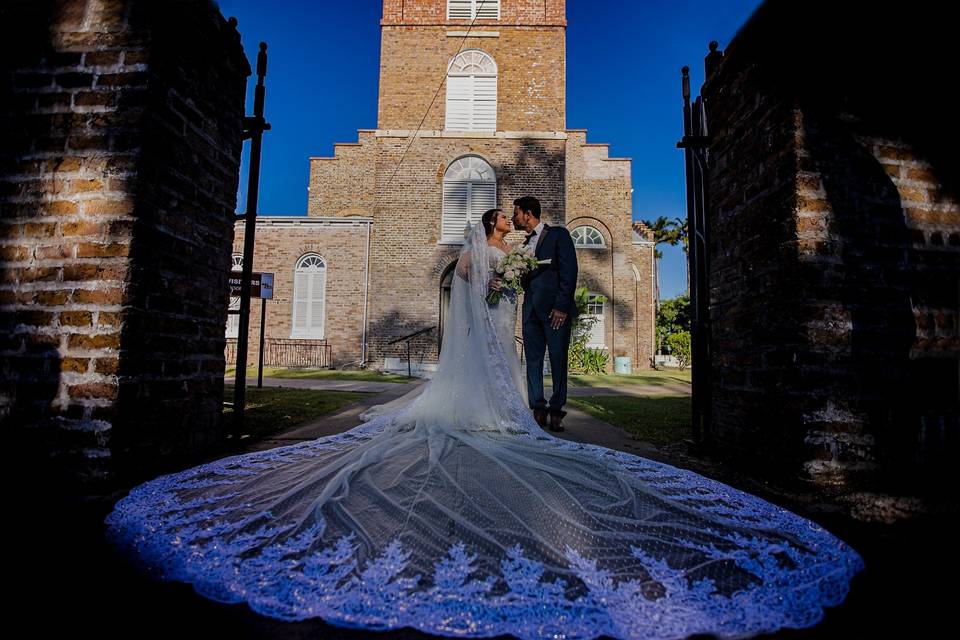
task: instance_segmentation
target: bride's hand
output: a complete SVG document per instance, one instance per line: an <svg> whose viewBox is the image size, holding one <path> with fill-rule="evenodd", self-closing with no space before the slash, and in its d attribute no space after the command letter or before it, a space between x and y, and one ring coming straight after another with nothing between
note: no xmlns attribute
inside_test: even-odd
<svg viewBox="0 0 960 640"><path fill-rule="evenodd" d="M495 277L490 280L488 284L489 289L498 291L501 289L502 279Z"/></svg>

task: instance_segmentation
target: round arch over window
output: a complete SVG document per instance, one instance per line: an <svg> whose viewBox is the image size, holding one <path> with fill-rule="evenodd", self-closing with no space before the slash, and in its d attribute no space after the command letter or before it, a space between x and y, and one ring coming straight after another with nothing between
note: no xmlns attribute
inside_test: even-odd
<svg viewBox="0 0 960 640"><path fill-rule="evenodd" d="M604 238L601 232L594 227L587 225L575 227L571 232L571 237L575 246L579 248L602 248L606 246Z"/></svg>
<svg viewBox="0 0 960 640"><path fill-rule="evenodd" d="M443 180L442 224L441 242L463 243L466 225L479 222L482 215L486 210L496 207L497 198L496 189L496 175L491 165L481 157L471 155L461 157L453 161L446 169Z"/></svg>
<svg viewBox="0 0 960 640"><path fill-rule="evenodd" d="M447 72L446 91L445 129L457 130L496 131L497 97L497 66L490 54L474 49L461 52L450 61Z"/></svg>
<svg viewBox="0 0 960 640"><path fill-rule="evenodd" d="M322 257L314 253L309 253L300 257L295 268L293 300L293 313L291 337L296 338L324 338L326 264Z"/></svg>

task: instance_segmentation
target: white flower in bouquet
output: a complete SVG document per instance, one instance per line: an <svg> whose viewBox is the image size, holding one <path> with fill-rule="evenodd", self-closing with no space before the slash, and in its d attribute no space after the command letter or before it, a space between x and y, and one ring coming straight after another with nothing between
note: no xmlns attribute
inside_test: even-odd
<svg viewBox="0 0 960 640"><path fill-rule="evenodd" d="M497 275L501 280L501 286L500 290L491 289L486 297L487 302L491 304L497 304L504 293L509 292L515 295L522 287L522 279L539 265L550 264L550 260L539 260L523 251L514 248L509 253L499 260L494 270Z"/></svg>

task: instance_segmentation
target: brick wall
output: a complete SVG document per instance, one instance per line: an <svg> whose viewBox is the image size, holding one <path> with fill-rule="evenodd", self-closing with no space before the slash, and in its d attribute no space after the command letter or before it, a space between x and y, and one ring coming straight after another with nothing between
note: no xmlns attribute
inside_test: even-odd
<svg viewBox="0 0 960 640"><path fill-rule="evenodd" d="M127 471L152 472L148 461L205 447L215 440L220 424L227 275L240 157L245 78L250 73L236 31L210 2L184 0L160 6L146 1L76 0L63 2L19 1L5 3L0 18L4 48L0 70L0 318L4 330L0 349L0 417L14 435L24 463L52 462L45 475L90 483L110 482Z"/></svg>
<svg viewBox="0 0 960 640"><path fill-rule="evenodd" d="M446 85L437 93L449 63L458 50L479 49L489 54L497 64L497 131L562 131L565 127L565 33L564 2L503 2L500 21L478 20L472 32L497 33L494 37L470 36L464 39L465 21L445 21L446 2L442 0L399 3L388 0L384 5L382 27L378 117L378 129L414 130L423 119L422 130L444 129Z"/></svg>
<svg viewBox="0 0 960 640"><path fill-rule="evenodd" d="M366 222L345 220L323 221L314 218L299 221L293 217L283 219L275 218L258 220L253 271L274 273L274 298L267 302L267 321L265 337L290 339L292 326L293 279L297 262L306 253L316 253L322 257L326 266L326 283L324 313L324 338L331 346L331 365L336 366L361 359L367 240L367 226ZM261 302L253 299L251 306L248 358L251 367L258 362L261 319ZM233 253L242 255L244 233L242 225L237 223Z"/></svg>
<svg viewBox="0 0 960 640"><path fill-rule="evenodd" d="M960 291L960 207L956 166L948 140L958 138L955 120L945 107L923 103L895 83L912 76L911 86L933 85L942 72L935 24L919 6L908 15L883 11L864 16L844 16L822 2L797 15L787 3L767 2L731 43L720 67L703 88L712 135L710 183L713 205L710 233L711 320L713 328L713 434L720 446L748 458L769 460L783 471L826 485L860 484L904 488L944 474L958 460L956 440L960 402L958 311ZM902 56L882 62L872 57L869 34L892 29L900 35ZM816 25L826 46L814 52L785 48L778 35Z"/></svg>

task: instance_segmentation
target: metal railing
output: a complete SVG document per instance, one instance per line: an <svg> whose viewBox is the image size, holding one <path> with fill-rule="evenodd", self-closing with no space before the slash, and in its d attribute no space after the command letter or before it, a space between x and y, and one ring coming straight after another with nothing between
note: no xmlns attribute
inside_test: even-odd
<svg viewBox="0 0 960 640"><path fill-rule="evenodd" d="M264 365L269 366L294 367L330 367L332 360L332 346L324 339L291 339L267 338L265 342L264 357ZM237 349L238 339L230 338L226 341L225 354L225 360L228 365L236 364Z"/></svg>
<svg viewBox="0 0 960 640"><path fill-rule="evenodd" d="M408 368L408 377L412 377L412 370L410 348L410 341L414 338L437 328L435 324L434 326L427 327L410 334L397 338L386 343L387 346L395 344L404 341L406 342L406 348Z"/></svg>

